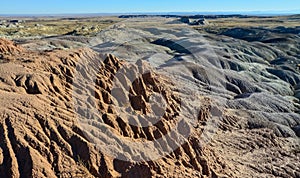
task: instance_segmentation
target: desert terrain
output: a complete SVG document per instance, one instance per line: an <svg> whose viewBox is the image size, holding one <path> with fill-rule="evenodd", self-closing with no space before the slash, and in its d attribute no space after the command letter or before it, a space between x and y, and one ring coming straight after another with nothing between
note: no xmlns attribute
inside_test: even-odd
<svg viewBox="0 0 300 178"><path fill-rule="evenodd" d="M190 16L131 15L114 17L0 17L0 177L104 177L229 177L300 177L300 22L300 15L282 16L260 16L224 15Z"/></svg>

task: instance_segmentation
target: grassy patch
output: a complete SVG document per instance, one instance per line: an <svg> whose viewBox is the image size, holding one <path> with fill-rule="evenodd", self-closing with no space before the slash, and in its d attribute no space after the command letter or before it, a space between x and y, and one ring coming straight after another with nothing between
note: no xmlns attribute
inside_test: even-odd
<svg viewBox="0 0 300 178"><path fill-rule="evenodd" d="M93 17L91 18L25 18L22 23L14 24L4 23L0 28L0 36L8 37L12 38L35 37L40 37L61 35L68 34L68 33L72 34L87 36L93 36L103 29L104 29L122 20L116 17Z"/></svg>

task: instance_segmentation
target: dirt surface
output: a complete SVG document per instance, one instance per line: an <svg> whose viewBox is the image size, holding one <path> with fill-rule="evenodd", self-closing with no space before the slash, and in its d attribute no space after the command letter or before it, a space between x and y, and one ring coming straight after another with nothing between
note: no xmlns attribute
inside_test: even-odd
<svg viewBox="0 0 300 178"><path fill-rule="evenodd" d="M204 29L198 31L174 18L148 17L128 19L103 30L93 37L86 37L76 34L26 40L17 38L13 41L0 38L0 177L300 177L300 141L299 88L300 78L299 65L299 38L298 27L283 28L279 27L270 28L230 27L216 31Z"/></svg>

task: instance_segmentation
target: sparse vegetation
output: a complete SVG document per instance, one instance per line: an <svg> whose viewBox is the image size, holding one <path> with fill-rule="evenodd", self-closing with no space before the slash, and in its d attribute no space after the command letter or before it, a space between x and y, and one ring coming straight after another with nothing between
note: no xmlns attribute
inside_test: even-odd
<svg viewBox="0 0 300 178"><path fill-rule="evenodd" d="M206 31L215 33L222 32L222 30L230 28L242 28L257 27L270 28L274 28L279 26L283 26L287 28L290 27L295 27L299 26L299 16L295 15L296 16L288 16L268 17L259 17L239 18L225 18L207 19L209 23L209 25L201 26L195 26L194 28L200 31Z"/></svg>
<svg viewBox="0 0 300 178"><path fill-rule="evenodd" d="M0 36L13 38L38 37L57 36L67 34L87 36L93 36L103 29L121 20L116 17L106 17L84 18L53 18L47 17L49 18L25 18L19 23L10 23L5 21L5 19L0 19L4 22L0 23Z"/></svg>

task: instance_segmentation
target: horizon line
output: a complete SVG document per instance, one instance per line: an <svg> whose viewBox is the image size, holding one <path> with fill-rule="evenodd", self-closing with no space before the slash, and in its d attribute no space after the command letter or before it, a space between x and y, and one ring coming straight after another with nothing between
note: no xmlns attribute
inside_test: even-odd
<svg viewBox="0 0 300 178"><path fill-rule="evenodd" d="M237 11L233 11L227 10L229 11L192 11L172 12L85 12L87 13L83 12L75 13L77 12L71 13L73 12L61 13L19 13L21 14L15 13L8 13L0 14L0 16L7 16L5 17L12 16L56 16L83 15L87 15L85 16L92 15L90 16L98 15L102 16L113 15L182 15L184 14L189 15L193 14L194 15L296 15L300 14L300 10L253 10Z"/></svg>

